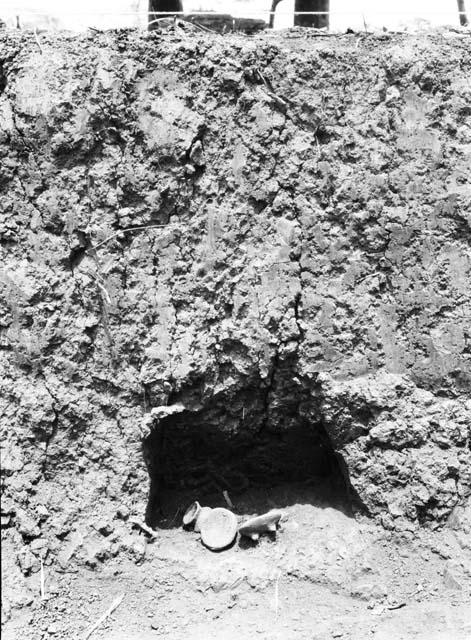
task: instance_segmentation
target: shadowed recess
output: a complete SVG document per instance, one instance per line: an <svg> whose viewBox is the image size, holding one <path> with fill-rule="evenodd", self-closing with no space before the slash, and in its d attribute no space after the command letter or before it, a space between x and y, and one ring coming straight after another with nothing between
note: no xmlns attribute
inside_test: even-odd
<svg viewBox="0 0 471 640"><path fill-rule="evenodd" d="M266 385L259 380L228 395L210 398L196 410L188 410L163 418L144 442L144 454L150 478L150 487L146 520L151 526L170 527L180 525L182 512L194 499L210 506L227 506L223 491L227 492L234 503L241 509L261 511L277 506L281 507L302 502L325 504L350 511L349 483L343 462L333 449L320 420L316 421L306 417L305 406L309 401L309 393L295 381L290 363L279 363L275 373ZM179 397L194 398L198 391L194 388L182 393Z"/></svg>

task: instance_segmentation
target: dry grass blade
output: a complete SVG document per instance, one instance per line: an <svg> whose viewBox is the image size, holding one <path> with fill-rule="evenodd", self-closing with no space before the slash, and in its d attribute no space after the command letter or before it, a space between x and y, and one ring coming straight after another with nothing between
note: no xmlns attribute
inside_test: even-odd
<svg viewBox="0 0 471 640"><path fill-rule="evenodd" d="M275 580L275 587L274 600L275 620L279 619L278 618L279 606L279 583L281 575L281 571L279 569L278 571Z"/></svg>
<svg viewBox="0 0 471 640"><path fill-rule="evenodd" d="M95 630L107 619L120 604L124 598L124 593L114 600L108 609L93 625L88 631L86 631L82 639L83 640L88 640Z"/></svg>
<svg viewBox="0 0 471 640"><path fill-rule="evenodd" d="M197 22L191 21L188 20L189 23L195 26L201 30L205 32L216 34L217 32Z"/></svg>
<svg viewBox="0 0 471 640"><path fill-rule="evenodd" d="M222 493L227 505L231 509L235 508L231 500L227 490L224 490Z"/></svg>
<svg viewBox="0 0 471 640"><path fill-rule="evenodd" d="M146 225L142 226L134 227L120 230L110 236L93 247L95 250L111 240L116 237L122 237L126 233L143 230L148 229L160 228L164 228L168 225Z"/></svg>
<svg viewBox="0 0 471 640"><path fill-rule="evenodd" d="M285 100L276 93L275 92L271 84L265 77L258 68L256 70L259 77L262 81L265 87L265 93L271 98L280 104L284 107L287 107L288 105L287 101Z"/></svg>
<svg viewBox="0 0 471 640"><path fill-rule="evenodd" d="M34 34L36 42L40 51L41 55L43 54L43 50L38 36L37 29L35 26L34 30Z"/></svg>

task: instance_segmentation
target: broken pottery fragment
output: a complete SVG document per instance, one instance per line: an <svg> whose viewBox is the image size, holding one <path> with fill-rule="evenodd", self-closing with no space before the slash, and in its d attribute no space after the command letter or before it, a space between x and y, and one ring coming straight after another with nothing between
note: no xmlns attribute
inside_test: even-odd
<svg viewBox="0 0 471 640"><path fill-rule="evenodd" d="M188 526L195 523L201 510L201 507L198 501L194 501L186 510L183 516L183 525Z"/></svg>
<svg viewBox="0 0 471 640"><path fill-rule="evenodd" d="M251 518L242 524L239 528L240 534L250 537L254 541L258 540L261 533L276 532L277 525L282 515L282 512L278 510L272 510L264 514Z"/></svg>
<svg viewBox="0 0 471 640"><path fill-rule="evenodd" d="M194 531L197 532L201 532L201 528L203 523L208 516L212 510L210 507L202 507L199 512L196 519L194 527Z"/></svg>
<svg viewBox="0 0 471 640"><path fill-rule="evenodd" d="M229 546L234 540L237 534L237 517L230 510L223 508L216 508L211 510L201 524L201 540L205 546L214 551L221 550Z"/></svg>

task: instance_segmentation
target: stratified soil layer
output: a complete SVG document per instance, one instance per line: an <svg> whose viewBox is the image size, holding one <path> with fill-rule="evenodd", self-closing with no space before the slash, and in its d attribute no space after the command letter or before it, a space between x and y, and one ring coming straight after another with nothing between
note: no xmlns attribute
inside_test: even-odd
<svg viewBox="0 0 471 640"><path fill-rule="evenodd" d="M38 553L61 554L77 523L121 509L149 510L149 472L156 496L169 479L160 466L169 442L181 466L172 486L187 488L198 474L216 476L216 488L230 489L253 478L294 472L277 443L307 429L315 454L306 457L302 438L288 450L307 476L328 476L324 468L334 457L357 504L387 528L398 531L444 524L454 508L465 503L471 489L471 341L471 51L469 38L451 34L320 38L219 36L178 28L170 32L93 34L71 37L8 33L0 34L1 285L2 520L8 536L18 536L27 572L37 568ZM193 468L188 450L178 458L179 440L190 430L243 439L248 447L265 438L265 453L227 473L210 465Z"/></svg>

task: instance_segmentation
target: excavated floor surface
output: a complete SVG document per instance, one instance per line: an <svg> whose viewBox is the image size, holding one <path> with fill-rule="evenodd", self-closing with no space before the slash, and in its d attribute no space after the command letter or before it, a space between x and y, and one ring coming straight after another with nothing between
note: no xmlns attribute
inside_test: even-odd
<svg viewBox="0 0 471 640"><path fill-rule="evenodd" d="M82 637L93 622L99 619L117 597L125 596L120 606L92 636L104 640L149 640L160 637L179 639L187 635L196 638L279 638L315 640L379 638L386 640L467 640L471 634L471 616L469 605L469 528L463 531L463 522L455 524L456 530L396 535L362 521L358 522L344 514L326 488L296 487L273 488L268 495L253 494L234 503L239 515L254 513L253 505L262 502L278 507L288 501L276 539L262 538L258 545L239 543L218 555L204 548L195 533L177 527L159 530L157 539L151 542L128 522L115 522L108 537L119 540L120 550L113 559L96 553L103 543L83 527L74 543L80 553L95 557L95 562L75 562L65 555L60 566L45 567L45 599L41 601L39 572L27 580L28 591L20 592L13 558L6 556L3 563L4 588L15 607L4 627L4 639L13 640L17 638ZM299 504L290 504L295 495Z"/></svg>
<svg viewBox="0 0 471 640"><path fill-rule="evenodd" d="M100 640L170 638L416 639L469 640L471 633L470 273L471 55L469 32L324 36L301 30L252 37L204 34L188 26L158 30L149 35L131 32L52 35L0 32L1 269L2 601L3 638L81 638L118 596L124 600L91 637ZM213 554L179 524L185 505L194 498L222 507L226 490L240 519L274 506L284 511L278 536ZM156 525L155 540L134 522Z"/></svg>

